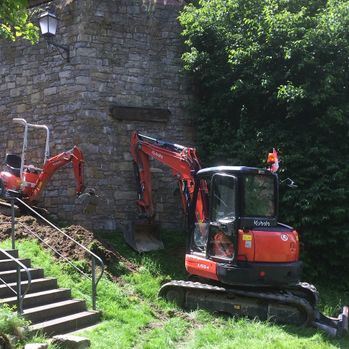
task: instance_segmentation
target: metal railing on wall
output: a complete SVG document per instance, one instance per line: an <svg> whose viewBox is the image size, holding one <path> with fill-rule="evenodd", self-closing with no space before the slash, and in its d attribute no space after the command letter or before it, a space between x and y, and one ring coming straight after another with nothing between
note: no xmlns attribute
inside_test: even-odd
<svg viewBox="0 0 349 349"><path fill-rule="evenodd" d="M92 292L91 297L93 310L96 310L97 286L103 275L105 267L103 262L100 257L95 254L86 247L74 239L36 211L22 200L15 197L9 199L11 202L11 241L12 249L16 249L16 225L21 226L25 231L33 236L40 241L57 255L74 268L78 272L85 277L91 280L91 288ZM78 246L88 254L91 258L91 275L89 275L71 261L58 250L50 245L35 232L22 222L16 222L15 211L15 202L26 209L34 215L32 216L38 217L48 225ZM25 271L27 269L21 262L17 261L22 267ZM99 265L100 271L97 277L97 265ZM24 296L23 295L22 301L23 303ZM28 287L26 291L28 291Z"/></svg>

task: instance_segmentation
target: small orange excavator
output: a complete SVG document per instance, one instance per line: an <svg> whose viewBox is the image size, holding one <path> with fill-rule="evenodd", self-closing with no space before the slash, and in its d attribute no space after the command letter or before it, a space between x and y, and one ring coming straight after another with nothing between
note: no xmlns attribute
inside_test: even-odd
<svg viewBox="0 0 349 349"><path fill-rule="evenodd" d="M300 281L302 270L302 263L299 259L299 234L291 227L278 222L278 195L279 181L276 172L278 168L277 152L273 150L268 157L268 169L240 166L219 166L202 169L195 149L163 141L134 132L131 139L131 152L133 157L138 188L138 206L144 219L148 220L148 227L145 232L139 229L125 233L125 240L135 249L141 252L163 246L159 238L158 232L151 229L154 224L155 214L152 197L150 157L170 167L179 185L184 212L188 219L188 234L185 259L185 267L190 276L187 281L171 281L161 287L159 295L189 309L203 308L213 311L290 324L313 326L322 330L332 336L342 336L348 332L348 307L344 306L340 315L336 318L326 316L317 311L318 293L314 286ZM288 185L292 186L293 182L287 178ZM146 225L143 220L141 227Z"/></svg>
<svg viewBox="0 0 349 349"><path fill-rule="evenodd" d="M83 155L79 148L75 146L70 150L59 154L50 158L49 151L49 138L50 134L47 126L27 123L23 118L14 118L13 121L24 126L24 136L21 156L13 154L7 154L5 158L4 170L0 172L0 198L7 200L11 197L18 197L30 205L36 205L49 180L58 169L71 162L73 165L74 174L76 181L76 194L85 209L90 205L94 205L93 191L88 192L83 194L85 189L83 172L84 160ZM26 154L28 146L28 133L29 129L40 129L46 131L46 137L44 154L43 167L39 168L31 164L26 164Z"/></svg>

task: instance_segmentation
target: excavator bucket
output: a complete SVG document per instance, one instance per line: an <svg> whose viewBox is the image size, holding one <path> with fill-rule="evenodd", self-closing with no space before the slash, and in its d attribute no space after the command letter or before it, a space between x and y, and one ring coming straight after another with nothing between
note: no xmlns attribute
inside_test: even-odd
<svg viewBox="0 0 349 349"><path fill-rule="evenodd" d="M159 225L152 223L141 221L143 222L134 222L129 225L128 229L124 229L124 233L123 231L124 238L128 245L138 252L147 252L161 249L165 248L162 241L161 242Z"/></svg>
<svg viewBox="0 0 349 349"><path fill-rule="evenodd" d="M89 191L82 194L78 196L77 201L77 203L81 204L83 212L88 214L89 213L93 213L96 209L96 207L98 203L98 196L96 195L94 190L89 190Z"/></svg>

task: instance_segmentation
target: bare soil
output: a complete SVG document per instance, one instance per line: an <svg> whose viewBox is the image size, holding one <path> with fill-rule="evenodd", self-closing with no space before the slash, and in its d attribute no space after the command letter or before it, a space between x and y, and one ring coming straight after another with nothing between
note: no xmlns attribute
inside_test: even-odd
<svg viewBox="0 0 349 349"><path fill-rule="evenodd" d="M107 266L113 265L118 262L122 262L123 266L129 271L136 271L138 267L122 256L107 242L92 232L79 225L73 225L61 229L63 233L56 230L40 220L29 215L23 215L16 218L15 235L17 239L36 239L46 250L49 246L60 253L61 255L70 260L90 260L88 253L81 247L72 240L73 239L100 257ZM11 235L11 222L10 217L0 214L0 240L10 239ZM62 258L58 254L54 254L57 259Z"/></svg>

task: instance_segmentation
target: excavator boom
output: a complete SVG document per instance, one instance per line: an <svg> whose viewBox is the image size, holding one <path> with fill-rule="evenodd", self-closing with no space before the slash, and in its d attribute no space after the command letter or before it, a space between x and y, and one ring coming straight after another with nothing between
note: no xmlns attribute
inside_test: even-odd
<svg viewBox="0 0 349 349"><path fill-rule="evenodd" d="M131 151L136 176L138 197L137 204L140 215L140 220L123 233L127 243L138 252L148 251L163 248L163 244L159 236L159 231L158 227L155 223L155 212L152 193L152 181L150 165L150 159L153 158L171 169L173 175L177 180L181 197L181 201L184 214L188 214L190 205L193 197L195 181L195 174L200 170L201 166L195 148L186 147L176 144L160 140L143 135L137 132L133 132L131 139ZM196 211L197 220L202 221L205 219L205 199L204 194L200 193L197 200Z"/></svg>
<svg viewBox="0 0 349 349"><path fill-rule="evenodd" d="M37 202L50 179L57 170L69 163L72 162L73 166L74 174L76 182L76 192L77 196L81 195L85 188L83 181L83 165L84 161L82 151L75 145L74 148L68 151L59 154L47 160L35 183L34 188L28 192L28 202ZM28 167L28 171L30 174L30 167Z"/></svg>

